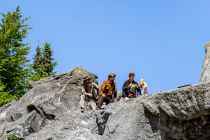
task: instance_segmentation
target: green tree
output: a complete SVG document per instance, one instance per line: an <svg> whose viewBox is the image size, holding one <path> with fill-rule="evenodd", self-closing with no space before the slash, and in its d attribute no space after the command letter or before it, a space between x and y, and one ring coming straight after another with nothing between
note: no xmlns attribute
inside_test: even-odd
<svg viewBox="0 0 210 140"><path fill-rule="evenodd" d="M57 63L55 62L54 61L53 55L53 51L51 47L51 44L48 42L46 42L43 49L38 45L36 49L36 53L33 59L33 64L31 66L32 71L32 75L30 79L30 80L35 81L40 80L42 78L55 74L54 71L53 71Z"/></svg>
<svg viewBox="0 0 210 140"><path fill-rule="evenodd" d="M4 92L5 86L4 85L0 83L0 107L12 101L13 100L14 100L18 98L18 95L14 94L16 95L12 95L6 92Z"/></svg>
<svg viewBox="0 0 210 140"><path fill-rule="evenodd" d="M32 65L33 70L38 73L39 73L41 68L40 67L42 64L42 58L43 60L42 55L42 51L39 45L39 43L36 49L36 54L33 59L34 59L34 61Z"/></svg>
<svg viewBox="0 0 210 140"><path fill-rule="evenodd" d="M34 57L33 58L33 64L31 66L31 76L30 80L35 81L37 81L44 77L46 77L49 75L42 69L44 69L43 66L44 68L43 63L43 54L42 49L39 45L38 43L36 50L36 53Z"/></svg>
<svg viewBox="0 0 210 140"><path fill-rule="evenodd" d="M48 42L47 41L44 45L43 58L43 66L44 70L43 68L44 72L45 72L49 75L55 74L54 73L53 71L54 69L57 64L58 63L54 62L53 53L53 51L50 43Z"/></svg>
<svg viewBox="0 0 210 140"><path fill-rule="evenodd" d="M27 43L24 43L24 39L26 38L28 31L31 28L25 22L29 19L27 18L23 18L19 7L18 6L14 12L8 12L5 14L1 14L2 18L0 22L0 80L4 87L3 91L11 95L18 94L16 95L21 95L25 93L27 89L28 85L26 80L28 76L29 70L27 67L27 63L30 61L27 58L30 48Z"/></svg>

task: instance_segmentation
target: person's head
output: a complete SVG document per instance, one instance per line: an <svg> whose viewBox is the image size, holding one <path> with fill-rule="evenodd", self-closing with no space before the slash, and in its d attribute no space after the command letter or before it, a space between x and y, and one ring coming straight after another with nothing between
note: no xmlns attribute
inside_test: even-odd
<svg viewBox="0 0 210 140"><path fill-rule="evenodd" d="M131 82L134 81L135 74L132 72L129 73L129 78Z"/></svg>
<svg viewBox="0 0 210 140"><path fill-rule="evenodd" d="M91 78L88 76L86 76L83 80L83 84L85 85L89 85L91 82Z"/></svg>
<svg viewBox="0 0 210 140"><path fill-rule="evenodd" d="M110 82L114 82L116 77L116 75L112 73L108 75L108 79Z"/></svg>
<svg viewBox="0 0 210 140"><path fill-rule="evenodd" d="M143 86L145 81L143 80L145 79L141 79L140 81L140 85Z"/></svg>

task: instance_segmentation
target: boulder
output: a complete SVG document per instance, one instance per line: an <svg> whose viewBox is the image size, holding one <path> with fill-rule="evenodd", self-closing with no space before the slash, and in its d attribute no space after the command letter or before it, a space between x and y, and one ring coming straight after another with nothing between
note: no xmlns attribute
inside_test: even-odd
<svg viewBox="0 0 210 140"><path fill-rule="evenodd" d="M210 82L210 42L208 42L205 46L205 58L203 64L202 72L200 80L202 82Z"/></svg>
<svg viewBox="0 0 210 140"><path fill-rule="evenodd" d="M209 130L210 126L210 83L197 84L199 85L190 86L174 90L162 92L146 97L140 97L136 99L130 100L127 102L115 103L109 106L108 111L112 113L109 118L106 124L106 128L102 136L102 139L107 140L111 139L122 140L206 140L210 138Z"/></svg>
<svg viewBox="0 0 210 140"><path fill-rule="evenodd" d="M32 88L29 92L22 97L19 101L13 102L4 106L0 108L0 137L5 140L7 136L14 133L15 134L26 139L35 139L39 140L54 137L54 135L59 135L55 137L62 137L58 134L69 127L68 124L72 123L71 127L72 131L74 128L79 126L81 122L77 121L81 116L79 108L79 102L81 93L81 89L80 87L84 77L86 76L90 76L93 82L97 83L97 76L85 70L80 67L78 67L65 74L57 75L59 76L48 77L34 83L30 83Z"/></svg>

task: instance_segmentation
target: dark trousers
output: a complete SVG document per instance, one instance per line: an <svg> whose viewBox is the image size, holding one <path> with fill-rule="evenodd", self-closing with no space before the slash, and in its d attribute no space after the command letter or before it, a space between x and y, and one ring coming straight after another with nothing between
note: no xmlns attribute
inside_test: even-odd
<svg viewBox="0 0 210 140"><path fill-rule="evenodd" d="M128 97L128 94L131 93L135 96L133 97L136 97L136 89L132 88L131 89L125 90L123 91L123 95L124 97Z"/></svg>
<svg viewBox="0 0 210 140"><path fill-rule="evenodd" d="M112 97L113 96L101 96L99 100L97 106L98 104L98 108L102 109L101 108L104 102L107 104L105 105L107 105L112 102L113 102Z"/></svg>

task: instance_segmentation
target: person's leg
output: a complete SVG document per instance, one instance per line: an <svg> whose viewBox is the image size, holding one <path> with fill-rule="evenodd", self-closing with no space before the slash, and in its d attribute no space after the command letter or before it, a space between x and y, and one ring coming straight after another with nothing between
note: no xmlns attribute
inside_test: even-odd
<svg viewBox="0 0 210 140"><path fill-rule="evenodd" d="M126 90L125 93L125 97L128 97L129 90Z"/></svg>
<svg viewBox="0 0 210 140"><path fill-rule="evenodd" d="M104 98L104 102L106 103L107 106L108 104L113 102L112 96L107 96Z"/></svg>
<svg viewBox="0 0 210 140"><path fill-rule="evenodd" d="M85 95L81 95L80 103L80 107L83 107L84 109L85 105Z"/></svg>
<svg viewBox="0 0 210 140"><path fill-rule="evenodd" d="M114 93L114 98L117 98L118 96L118 94L116 90Z"/></svg>
<svg viewBox="0 0 210 140"><path fill-rule="evenodd" d="M85 95L81 95L80 104L81 112L84 112L85 106Z"/></svg>
<svg viewBox="0 0 210 140"><path fill-rule="evenodd" d="M136 89L132 88L128 91L129 93L129 97L131 98L135 98L136 96Z"/></svg>
<svg viewBox="0 0 210 140"><path fill-rule="evenodd" d="M125 96L125 91L123 89L122 94L123 99Z"/></svg>
<svg viewBox="0 0 210 140"><path fill-rule="evenodd" d="M101 96L99 99L98 104L97 104L99 109L101 109L102 106L104 101L105 96Z"/></svg>
<svg viewBox="0 0 210 140"><path fill-rule="evenodd" d="M107 105L110 103L109 98L107 95L104 99L104 101L106 104Z"/></svg>
<svg viewBox="0 0 210 140"><path fill-rule="evenodd" d="M112 97L108 97L108 104L113 102L113 101Z"/></svg>
<svg viewBox="0 0 210 140"><path fill-rule="evenodd" d="M90 102L90 106L92 110L96 110L97 107L95 101L91 99Z"/></svg>
<svg viewBox="0 0 210 140"><path fill-rule="evenodd" d="M135 95L135 97L138 97L138 92L136 92Z"/></svg>
<svg viewBox="0 0 210 140"><path fill-rule="evenodd" d="M144 89L144 96L147 96L148 95L148 91L147 87L145 88Z"/></svg>
<svg viewBox="0 0 210 140"><path fill-rule="evenodd" d="M141 89L140 90L138 93L138 96L142 96Z"/></svg>
<svg viewBox="0 0 210 140"><path fill-rule="evenodd" d="M130 90L123 90L122 95L123 99L125 97L128 97L128 91Z"/></svg>

